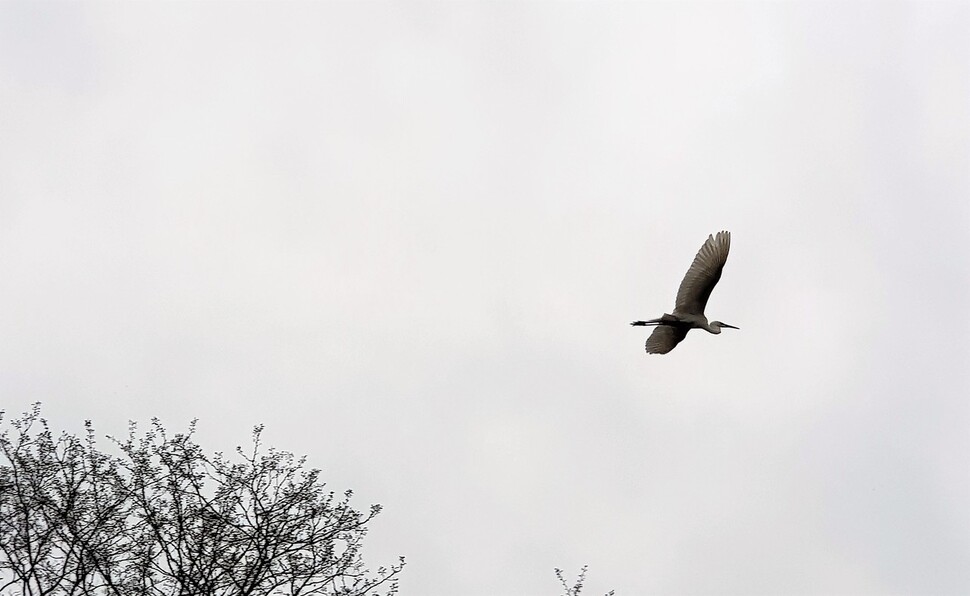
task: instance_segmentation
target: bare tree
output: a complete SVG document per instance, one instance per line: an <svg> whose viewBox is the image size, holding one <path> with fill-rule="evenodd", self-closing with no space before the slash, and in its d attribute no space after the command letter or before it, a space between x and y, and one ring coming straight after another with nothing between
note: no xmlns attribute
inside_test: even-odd
<svg viewBox="0 0 970 596"><path fill-rule="evenodd" d="M585 583L588 566L584 565L581 569L576 581L571 587L565 578L564 573L561 569L557 568L554 569L556 575L564 591L562 596L580 596ZM614 596L614 591L610 590L605 596Z"/></svg>
<svg viewBox="0 0 970 596"><path fill-rule="evenodd" d="M382 510L377 504L364 514L350 507L351 490L338 497L319 480L319 470L305 468L305 459L261 445L262 426L254 429L251 449L237 448L233 459L219 452L208 456L193 439L194 421L186 434L168 435L157 419L144 434L132 423L125 441L112 439L117 455L99 451L90 422L83 439L64 432L55 439L37 405L0 432L0 592L26 596L83 594L181 596L262 595L356 595L396 593L404 559L371 573L362 563L360 549L369 522Z"/></svg>

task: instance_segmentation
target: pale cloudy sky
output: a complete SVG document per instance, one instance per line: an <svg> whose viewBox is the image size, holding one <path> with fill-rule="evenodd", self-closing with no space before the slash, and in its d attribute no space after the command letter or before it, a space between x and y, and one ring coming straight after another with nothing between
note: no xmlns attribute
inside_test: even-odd
<svg viewBox="0 0 970 596"><path fill-rule="evenodd" d="M355 488L359 505L383 503L364 556L374 566L408 556L402 595L525 596L556 593L552 568L590 566L588 594L939 594L970 594L970 3L217 3L4 3L0 8L0 406L16 413L39 399L54 426L77 430L87 417L104 433L123 433L127 422L158 416L173 430L199 417L200 442L212 451L247 441L251 425L265 423L270 444L308 456L336 489ZM742 327L716 337L697 331L667 357L644 355L646 332L627 323L669 312L680 279L706 236L724 228L733 233L732 254L707 315Z"/></svg>

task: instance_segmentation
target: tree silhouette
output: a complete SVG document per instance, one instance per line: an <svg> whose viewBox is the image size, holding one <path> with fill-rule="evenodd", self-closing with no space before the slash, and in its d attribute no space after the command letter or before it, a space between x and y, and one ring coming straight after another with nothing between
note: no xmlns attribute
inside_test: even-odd
<svg viewBox="0 0 970 596"><path fill-rule="evenodd" d="M562 596L580 596L585 583L588 566L584 565L581 569L576 581L571 587L565 578L563 570L555 567L554 571L564 591ZM614 591L610 590L605 596L614 596Z"/></svg>
<svg viewBox="0 0 970 596"><path fill-rule="evenodd" d="M132 422L126 440L111 439L116 455L99 450L89 421L83 439L65 432L54 438L36 403L31 411L14 420L0 434L0 593L35 595L101 594L110 595L336 595L395 594L404 561L370 573L361 560L360 549L368 524L382 509L376 504L363 514L350 507L351 490L338 497L319 480L319 470L305 468L305 459L261 445L262 426L253 429L251 449L237 448L233 459L220 452L208 456L193 439L195 421L184 434L169 435L156 418L142 434Z"/></svg>

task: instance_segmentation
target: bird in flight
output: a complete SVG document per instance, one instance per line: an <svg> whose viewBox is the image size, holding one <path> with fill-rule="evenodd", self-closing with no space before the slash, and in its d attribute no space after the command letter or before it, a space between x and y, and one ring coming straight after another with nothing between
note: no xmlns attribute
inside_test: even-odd
<svg viewBox="0 0 970 596"><path fill-rule="evenodd" d="M704 310L712 291L719 280L730 250L730 232L722 231L715 236L711 235L697 253L692 264L680 285L673 314L664 314L661 318L645 321L635 321L630 324L636 326L656 326L645 345L647 354L666 354L685 338L689 330L696 328L703 329L713 334L720 334L722 328L740 329L719 321L708 322Z"/></svg>

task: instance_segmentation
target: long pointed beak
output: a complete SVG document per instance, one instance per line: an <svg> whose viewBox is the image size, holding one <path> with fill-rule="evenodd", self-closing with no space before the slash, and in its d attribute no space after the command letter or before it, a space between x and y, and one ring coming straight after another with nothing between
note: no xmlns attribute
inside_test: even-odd
<svg viewBox="0 0 970 596"><path fill-rule="evenodd" d="M735 329L740 329L740 328L735 326L723 323L721 323L721 327L725 327Z"/></svg>

